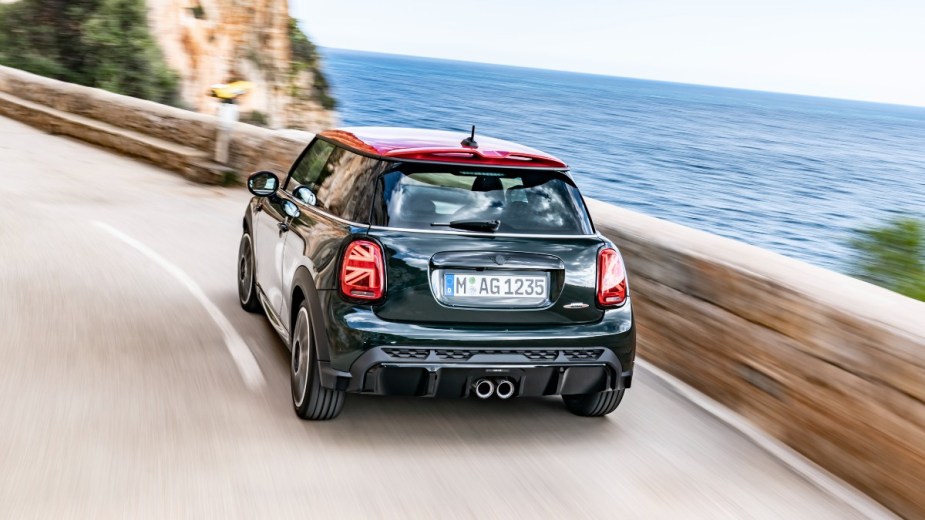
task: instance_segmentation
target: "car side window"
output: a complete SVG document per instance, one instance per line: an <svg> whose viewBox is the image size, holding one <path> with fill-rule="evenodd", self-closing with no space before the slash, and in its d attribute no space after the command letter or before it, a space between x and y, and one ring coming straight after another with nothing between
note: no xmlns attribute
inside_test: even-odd
<svg viewBox="0 0 925 520"><path fill-rule="evenodd" d="M390 165L387 161L365 158L364 162L358 169L352 181L354 193L346 209L346 213L351 216L345 218L358 223L369 224L371 216L372 206L375 201L377 185L377 180Z"/></svg>
<svg viewBox="0 0 925 520"><path fill-rule="evenodd" d="M367 223L373 194L374 178L382 169L382 161L362 156L319 140L305 155L294 171L288 188L301 202L320 208L335 216L354 222ZM307 189L296 191L300 186ZM325 146L319 147L320 142Z"/></svg>
<svg viewBox="0 0 925 520"><path fill-rule="evenodd" d="M299 162L293 169L287 188L290 192L300 185L311 186L317 183L325 165L335 148L334 145L322 140L315 140L314 142L302 157Z"/></svg>

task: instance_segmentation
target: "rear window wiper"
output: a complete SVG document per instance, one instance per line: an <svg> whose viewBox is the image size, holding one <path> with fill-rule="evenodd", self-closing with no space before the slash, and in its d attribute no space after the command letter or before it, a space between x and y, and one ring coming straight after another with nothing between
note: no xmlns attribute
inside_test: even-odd
<svg viewBox="0 0 925 520"><path fill-rule="evenodd" d="M499 220L455 220L448 223L441 223L435 222L430 225L434 227L449 227L453 228L473 231L494 232L500 227L501 221Z"/></svg>

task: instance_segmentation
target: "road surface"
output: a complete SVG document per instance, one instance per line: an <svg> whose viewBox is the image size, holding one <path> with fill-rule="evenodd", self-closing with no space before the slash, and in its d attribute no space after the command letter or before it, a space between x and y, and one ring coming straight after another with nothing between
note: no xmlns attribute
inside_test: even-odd
<svg viewBox="0 0 925 520"><path fill-rule="evenodd" d="M322 517L429 518L762 518L851 519L860 513L813 486L731 428L680 397L648 372L639 373L619 410L607 419L576 418L565 411L558 399L479 401L348 396L343 414L335 422L313 423L297 420L289 403L288 352L263 317L243 312L236 299L235 261L247 191L195 185L163 170L0 118L0 404L0 518Z"/></svg>

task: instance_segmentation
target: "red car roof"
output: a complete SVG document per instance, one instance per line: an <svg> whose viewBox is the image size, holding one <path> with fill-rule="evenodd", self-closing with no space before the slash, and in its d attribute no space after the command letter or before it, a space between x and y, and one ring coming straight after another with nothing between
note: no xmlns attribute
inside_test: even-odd
<svg viewBox="0 0 925 520"><path fill-rule="evenodd" d="M466 132L456 132L390 127L351 127L320 132L319 137L335 142L345 147L369 154L388 158L432 162L563 169L568 168L565 163L552 155L515 143L476 134L477 148L463 146L461 142L470 135Z"/></svg>

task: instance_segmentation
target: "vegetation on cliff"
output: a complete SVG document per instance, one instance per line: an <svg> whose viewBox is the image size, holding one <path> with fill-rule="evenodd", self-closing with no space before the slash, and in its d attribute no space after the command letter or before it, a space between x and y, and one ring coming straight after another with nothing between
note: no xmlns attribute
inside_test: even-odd
<svg viewBox="0 0 925 520"><path fill-rule="evenodd" d="M0 63L45 76L163 103L175 104L179 102L177 77L167 66L159 48L149 32L144 0L21 0L15 3L0 6Z"/></svg>
<svg viewBox="0 0 925 520"><path fill-rule="evenodd" d="M912 218L903 217L894 219L885 226L860 230L852 243L857 253L852 274L867 281L913 298L925 301L925 224Z"/></svg>
<svg viewBox="0 0 925 520"><path fill-rule="evenodd" d="M335 108L336 104L335 100L330 94L329 84L321 69L319 56L315 45L311 42L298 25L296 19L290 17L289 30L289 36L291 44L292 60L292 75L295 76L304 70L310 71L314 78L311 94L325 109L331 110Z"/></svg>

